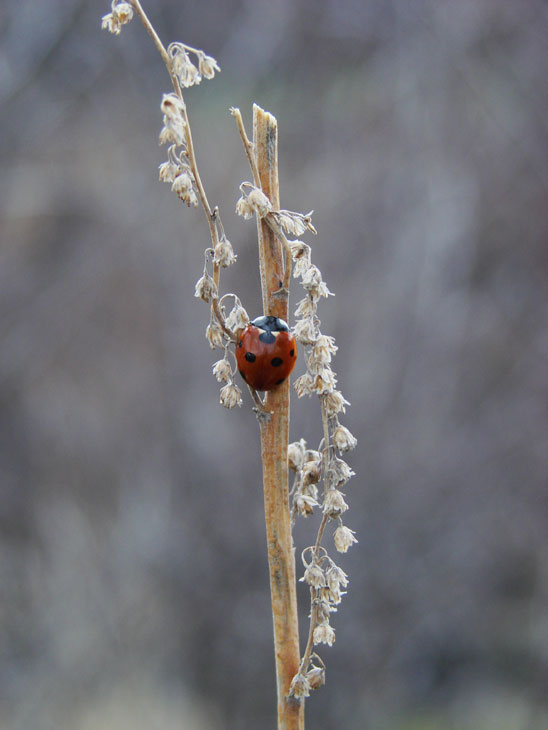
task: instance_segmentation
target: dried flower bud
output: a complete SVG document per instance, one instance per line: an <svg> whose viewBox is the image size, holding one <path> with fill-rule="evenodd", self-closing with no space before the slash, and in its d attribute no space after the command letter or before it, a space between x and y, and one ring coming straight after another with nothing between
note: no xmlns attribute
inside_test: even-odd
<svg viewBox="0 0 548 730"><path fill-rule="evenodd" d="M310 289L317 286L322 283L322 276L320 271L318 267L312 264L308 269L305 276L303 278L302 284L304 289Z"/></svg>
<svg viewBox="0 0 548 730"><path fill-rule="evenodd" d="M197 200L194 191L192 178L188 171L184 170L173 180L171 188L178 196L182 200L188 204L197 204Z"/></svg>
<svg viewBox="0 0 548 730"><path fill-rule="evenodd" d="M331 607L329 601L322 599L316 599L314 603L316 610L316 619L318 623L323 623L329 621L330 614L332 611L336 611L336 609Z"/></svg>
<svg viewBox="0 0 548 730"><path fill-rule="evenodd" d="M294 335L297 341L305 345L314 344L317 338L316 327L312 319L308 318L309 319L302 319L297 321L294 328Z"/></svg>
<svg viewBox="0 0 548 730"><path fill-rule="evenodd" d="M326 573L327 584L330 589L333 589L335 585L341 585L344 587L348 587L348 575L338 566L333 563Z"/></svg>
<svg viewBox="0 0 548 730"><path fill-rule="evenodd" d="M188 193L192 189L193 185L192 179L190 174L187 170L183 170L176 177L173 182L172 189L177 195L181 196Z"/></svg>
<svg viewBox="0 0 548 730"><path fill-rule="evenodd" d="M110 32L117 35L120 33L122 25L129 23L133 17L133 7L127 2L122 2L118 0L113 0L111 4L111 13L108 14L102 17L101 29L106 29Z"/></svg>
<svg viewBox="0 0 548 730"><path fill-rule="evenodd" d="M331 604L331 595L328 587L326 585L325 587L318 589L316 593L317 598L323 602L327 603L330 607L330 611L336 612L337 608Z"/></svg>
<svg viewBox="0 0 548 730"><path fill-rule="evenodd" d="M312 377L309 373L305 373L297 378L294 384L294 388L299 398L303 397L305 395L311 395L313 391L313 386L314 382Z"/></svg>
<svg viewBox="0 0 548 730"><path fill-rule="evenodd" d="M173 43L168 46L167 51L171 61L171 67L173 72L178 78L182 86L186 88L201 82L201 76L195 65L191 62L183 44L177 43Z"/></svg>
<svg viewBox="0 0 548 730"><path fill-rule="evenodd" d="M169 160L159 165L159 180L164 182L173 183L175 179L179 174L180 170L179 166L170 160Z"/></svg>
<svg viewBox="0 0 548 730"><path fill-rule="evenodd" d="M220 403L226 408L231 409L242 404L241 392L237 385L229 383L220 390Z"/></svg>
<svg viewBox="0 0 548 730"><path fill-rule="evenodd" d="M313 640L314 644L324 643L330 646L334 643L335 639L335 632L333 628L327 623L323 623L318 626L314 629L313 636Z"/></svg>
<svg viewBox="0 0 548 730"><path fill-rule="evenodd" d="M249 194L247 199L249 204L261 219L263 217L272 210L272 204L266 195L259 188L253 188Z"/></svg>
<svg viewBox="0 0 548 730"><path fill-rule="evenodd" d="M320 588L326 586L325 576L323 571L319 565L314 562L306 567L304 575L300 580L300 582L304 582L311 586L315 588Z"/></svg>
<svg viewBox="0 0 548 730"><path fill-rule="evenodd" d="M239 300L237 300L235 305L229 314L226 320L226 326L234 332L238 330L246 327L250 320L246 311L240 304Z"/></svg>
<svg viewBox="0 0 548 730"><path fill-rule="evenodd" d="M163 94L161 105L161 112L170 120L176 120L185 124L183 115L185 108L183 100L174 93L172 92Z"/></svg>
<svg viewBox="0 0 548 730"><path fill-rule="evenodd" d="M328 517L332 519L339 516L349 508L345 501L343 493L335 489L329 489L325 497L323 507L323 511Z"/></svg>
<svg viewBox="0 0 548 730"><path fill-rule="evenodd" d="M313 461L309 461L304 465L303 470L303 484L306 486L318 483L321 478L321 463Z"/></svg>
<svg viewBox="0 0 548 730"><path fill-rule="evenodd" d="M209 79L214 78L215 72L221 70L216 61L213 57L209 56L202 52L199 55L199 72L204 78Z"/></svg>
<svg viewBox="0 0 548 730"><path fill-rule="evenodd" d="M317 689L325 684L325 669L322 667L314 667L306 673L306 678L309 683L310 689L313 690Z"/></svg>
<svg viewBox="0 0 548 730"><path fill-rule="evenodd" d="M102 17L101 28L106 29L111 33L117 35L121 32L121 24L117 16L113 13L110 13Z"/></svg>
<svg viewBox="0 0 548 730"><path fill-rule="evenodd" d="M303 216L303 222L308 230L314 234L315 235L317 235L317 231L312 223L311 218L313 211L310 211L310 212Z"/></svg>
<svg viewBox="0 0 548 730"><path fill-rule="evenodd" d="M223 268L227 268L235 262L237 257L234 253L231 243L224 237L216 244L214 251L214 262Z"/></svg>
<svg viewBox="0 0 548 730"><path fill-rule="evenodd" d="M342 597L346 593L341 591L338 584L332 588L328 587L328 594L329 600L333 605L337 605L341 603Z"/></svg>
<svg viewBox="0 0 548 730"><path fill-rule="evenodd" d="M338 450L342 453L352 450L357 446L357 440L346 427L339 425L334 431L332 439L334 444Z"/></svg>
<svg viewBox="0 0 548 730"><path fill-rule="evenodd" d="M316 450L311 449L307 449L305 453L305 457L304 458L305 462L320 462L322 458L322 456L320 452Z"/></svg>
<svg viewBox="0 0 548 730"><path fill-rule="evenodd" d="M313 318L316 312L316 302L309 296L307 296L299 302L297 307L295 311L295 317L298 318L309 319Z"/></svg>
<svg viewBox="0 0 548 730"><path fill-rule="evenodd" d="M182 144L182 138L177 134L168 126L164 125L161 130L159 137L159 145L172 144L178 145ZM164 116L164 122L166 121Z"/></svg>
<svg viewBox="0 0 548 730"><path fill-rule="evenodd" d="M314 376L312 390L319 395L327 394L334 390L336 382L335 373L328 367L324 367L322 371Z"/></svg>
<svg viewBox="0 0 548 730"><path fill-rule="evenodd" d="M181 70L178 76L182 86L187 88L201 83L202 78L196 66L190 62L188 62L182 66Z"/></svg>
<svg viewBox="0 0 548 730"><path fill-rule="evenodd" d="M289 468L296 472L301 470L304 462L305 451L306 447L306 441L302 438L300 441L289 444L288 449L288 462Z"/></svg>
<svg viewBox="0 0 548 730"><path fill-rule="evenodd" d="M302 241L298 240L289 240L288 243L291 251L291 255L294 262L296 262L304 258L306 259L310 259L311 247L307 244Z"/></svg>
<svg viewBox="0 0 548 730"><path fill-rule="evenodd" d="M331 372L329 363L325 362L325 360L317 357L317 350L314 348L312 348L307 357L307 370L313 375L319 375L323 376L327 372Z"/></svg>
<svg viewBox="0 0 548 730"><path fill-rule="evenodd" d="M313 513L313 509L319 505L316 499L309 495L300 493L296 495L294 502L298 514L306 518Z"/></svg>
<svg viewBox="0 0 548 730"><path fill-rule="evenodd" d="M201 278L197 281L195 289L195 297L199 298L206 302L210 302L212 298L217 296L217 288L214 281L206 271Z"/></svg>
<svg viewBox="0 0 548 730"><path fill-rule="evenodd" d="M288 234L297 236L301 235L306 231L307 227L303 221L303 217L299 214L288 211L278 212L277 217L280 224Z"/></svg>
<svg viewBox="0 0 548 730"><path fill-rule="evenodd" d="M232 375L232 370L229 363L225 358L216 362L213 366L213 373L218 382L230 382Z"/></svg>
<svg viewBox="0 0 548 730"><path fill-rule="evenodd" d="M301 491L302 494L312 497L316 502L318 499L318 489L315 484L303 485Z"/></svg>
<svg viewBox="0 0 548 730"><path fill-rule="evenodd" d="M123 25L128 23L132 20L133 16L133 9L131 5L127 2L113 2L112 5L113 14L115 14L120 24Z"/></svg>
<svg viewBox="0 0 548 730"><path fill-rule="evenodd" d="M294 278L298 278L304 274L310 266L310 254L311 250L310 246L300 240L288 241L291 252L291 255L294 262L293 274Z"/></svg>
<svg viewBox="0 0 548 730"><path fill-rule="evenodd" d="M242 195L238 200L236 206L236 213L241 216L246 220L253 218L254 210L247 197Z"/></svg>
<svg viewBox="0 0 548 730"><path fill-rule="evenodd" d="M294 676L291 683L289 690L289 696L297 698L309 697L310 693L310 684L308 679L304 675L299 673Z"/></svg>
<svg viewBox="0 0 548 730"><path fill-rule="evenodd" d="M332 417L341 412L346 412L345 405L351 405L342 395L341 391L334 390L333 392L329 393L324 396L324 403L328 417Z"/></svg>
<svg viewBox="0 0 548 730"><path fill-rule="evenodd" d="M340 487L346 483L355 473L346 462L341 459L334 457L330 463L328 473L328 481L330 486L335 487Z"/></svg>
<svg viewBox="0 0 548 730"><path fill-rule="evenodd" d="M321 297L328 297L331 293L325 283L323 282L321 273L317 266L311 265L302 276L302 285L309 293L312 298L316 301Z"/></svg>
<svg viewBox="0 0 548 730"><path fill-rule="evenodd" d="M185 145L185 129L186 123L184 117L185 106L183 100L173 93L163 94L161 105L161 110L163 114L163 122L164 126L160 133L159 144L173 143L177 145Z"/></svg>
<svg viewBox="0 0 548 730"><path fill-rule="evenodd" d="M332 603L338 605L341 601L342 595L346 595L340 590L341 586L346 587L348 583L347 575L337 566L334 565L327 571L326 576L330 599Z"/></svg>
<svg viewBox="0 0 548 730"><path fill-rule="evenodd" d="M178 146L185 145L186 142L184 128L184 124L182 119L170 119L164 114L163 119L163 125L159 137L159 145L170 144L174 144Z"/></svg>
<svg viewBox="0 0 548 730"><path fill-rule="evenodd" d="M214 321L209 324L206 329L206 338L210 345L211 349L215 349L215 347L224 348L224 337L222 329L218 323Z"/></svg>
<svg viewBox="0 0 548 730"><path fill-rule="evenodd" d="M338 348L335 344L335 341L333 337L320 334L314 344L313 355L317 362L326 365L330 363L334 354L335 354Z"/></svg>
<svg viewBox="0 0 548 730"><path fill-rule="evenodd" d="M338 552L342 553L346 553L353 543L357 543L358 541L354 536L355 532L345 526L341 525L335 530L334 537L334 543Z"/></svg>
<svg viewBox="0 0 548 730"><path fill-rule="evenodd" d="M308 268L310 264L306 259L301 259L296 262L293 268L293 274L294 278L299 278L305 273Z"/></svg>

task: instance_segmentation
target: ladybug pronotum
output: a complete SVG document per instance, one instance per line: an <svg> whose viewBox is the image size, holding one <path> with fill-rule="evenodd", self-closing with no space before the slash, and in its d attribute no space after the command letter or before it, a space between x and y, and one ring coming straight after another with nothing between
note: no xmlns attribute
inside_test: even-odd
<svg viewBox="0 0 548 730"><path fill-rule="evenodd" d="M260 316L253 320L244 330L239 332L236 348L236 359L240 374L247 384L256 390L267 391L281 384L287 378L294 368L297 357L297 349L295 337L289 332L289 328L285 321L273 316Z"/></svg>

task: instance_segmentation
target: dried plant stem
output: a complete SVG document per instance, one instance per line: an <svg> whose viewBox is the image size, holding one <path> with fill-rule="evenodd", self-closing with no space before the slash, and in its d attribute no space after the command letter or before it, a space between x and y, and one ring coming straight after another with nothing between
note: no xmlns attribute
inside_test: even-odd
<svg viewBox="0 0 548 730"><path fill-rule="evenodd" d="M137 14L146 30L151 37L165 64L170 72L171 73L169 58L167 52L162 43L154 28L150 22L139 1L140 0L129 0L129 1Z"/></svg>
<svg viewBox="0 0 548 730"><path fill-rule="evenodd" d="M328 475L329 463L330 443L329 422L325 400L325 396L321 396L320 400L323 434L323 458L324 487L326 492L328 488ZM325 520L322 520L319 530L315 548L315 553L317 554L323 532Z"/></svg>
<svg viewBox="0 0 548 730"><path fill-rule="evenodd" d="M212 310L221 328L225 334L231 342L236 342L237 339L234 333L226 326L226 322L218 297L212 297L211 304ZM214 274L215 270L219 271L219 267L217 265L216 270L214 267ZM218 283L216 280L216 286Z"/></svg>
<svg viewBox="0 0 548 730"><path fill-rule="evenodd" d="M231 108L231 113L235 117L240 135L253 175L255 185L260 188L261 184L253 143L249 139L247 135L240 110L237 108ZM280 288L289 291L289 287L291 275L291 252L288 241L279 224L276 225L271 219L265 216L265 220L280 240L283 245L285 254L285 273L283 282L280 284Z"/></svg>
<svg viewBox="0 0 548 730"><path fill-rule="evenodd" d="M309 630L306 647L299 668L299 673L305 674L308 668L314 644L313 638L314 630L318 624L317 610L316 605L317 589L313 587L310 588L311 604ZM327 515L324 514L320 525L313 553L313 561L317 560L319 548L328 519Z"/></svg>
<svg viewBox="0 0 548 730"><path fill-rule="evenodd" d="M261 183L258 170L252 142L248 138L245 128L240 110L237 108L231 108L231 113L235 118L245 151L253 174L254 182L257 187L261 187Z"/></svg>
<svg viewBox="0 0 548 730"><path fill-rule="evenodd" d="M305 674L308 669L314 643L313 638L314 630L318 624L318 618L316 605L317 593L317 589L311 586L310 590L311 604L309 630L306 647L299 667L299 673ZM329 426L329 422L325 402L325 398L323 395L320 399L322 419L324 447L323 448L323 466L325 478L325 490L327 490L328 481L327 476L328 472L330 447ZM324 513L319 527L314 547L312 553L312 562L317 562L319 558L319 553L324 532L329 519L328 515Z"/></svg>
<svg viewBox="0 0 548 730"><path fill-rule="evenodd" d="M272 413L271 420L261 422L261 444L267 541L273 619L278 701L278 730L304 730L304 701L288 697L290 685L299 665L299 647L294 555L290 521L288 471L289 403L289 382L285 381L282 385L266 393L265 408ZM288 295L274 296L284 279L284 257L282 244L265 221L258 219L258 231L264 313L287 319ZM273 116L254 104L253 111L253 146L261 187L275 208L279 209L279 197L277 159L277 123Z"/></svg>

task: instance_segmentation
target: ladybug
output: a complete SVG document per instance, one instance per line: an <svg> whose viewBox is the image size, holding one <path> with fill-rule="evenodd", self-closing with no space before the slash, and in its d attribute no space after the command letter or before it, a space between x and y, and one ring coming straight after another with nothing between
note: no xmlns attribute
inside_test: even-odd
<svg viewBox="0 0 548 730"><path fill-rule="evenodd" d="M285 321L273 316L261 316L254 319L244 330L239 332L236 348L236 359L240 374L247 384L258 391L268 391L280 384L287 378L294 368L297 357L297 349L295 337L289 332L289 328Z"/></svg>

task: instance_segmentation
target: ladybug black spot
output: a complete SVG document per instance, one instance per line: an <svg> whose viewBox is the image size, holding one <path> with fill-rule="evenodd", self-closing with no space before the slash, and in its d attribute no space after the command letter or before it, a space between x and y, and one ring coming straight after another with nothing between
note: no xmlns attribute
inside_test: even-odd
<svg viewBox="0 0 548 730"><path fill-rule="evenodd" d="M243 343L241 339L238 344L238 347L242 347Z"/></svg>
<svg viewBox="0 0 548 730"><path fill-rule="evenodd" d="M295 350L293 349L291 349L290 354L291 357L294 357L295 353Z"/></svg>
<svg viewBox="0 0 548 730"><path fill-rule="evenodd" d="M277 357L276 357L271 360L271 365L274 367L278 367L282 365L283 364L283 360L281 358Z"/></svg>
<svg viewBox="0 0 548 730"><path fill-rule="evenodd" d="M243 370L239 370L239 372L244 381L246 380L246 376L245 375L242 371Z"/></svg>
<svg viewBox="0 0 548 730"><path fill-rule="evenodd" d="M255 362L256 358L256 355L250 352L248 352L245 354L245 358L249 363Z"/></svg>
<svg viewBox="0 0 548 730"><path fill-rule="evenodd" d="M259 340L264 343L266 344L270 344L274 343L276 339L274 335L269 331L265 331L259 335Z"/></svg>
<svg viewBox="0 0 548 730"><path fill-rule="evenodd" d="M279 385L284 382L285 378L283 378L279 380L276 383L276 385Z"/></svg>

